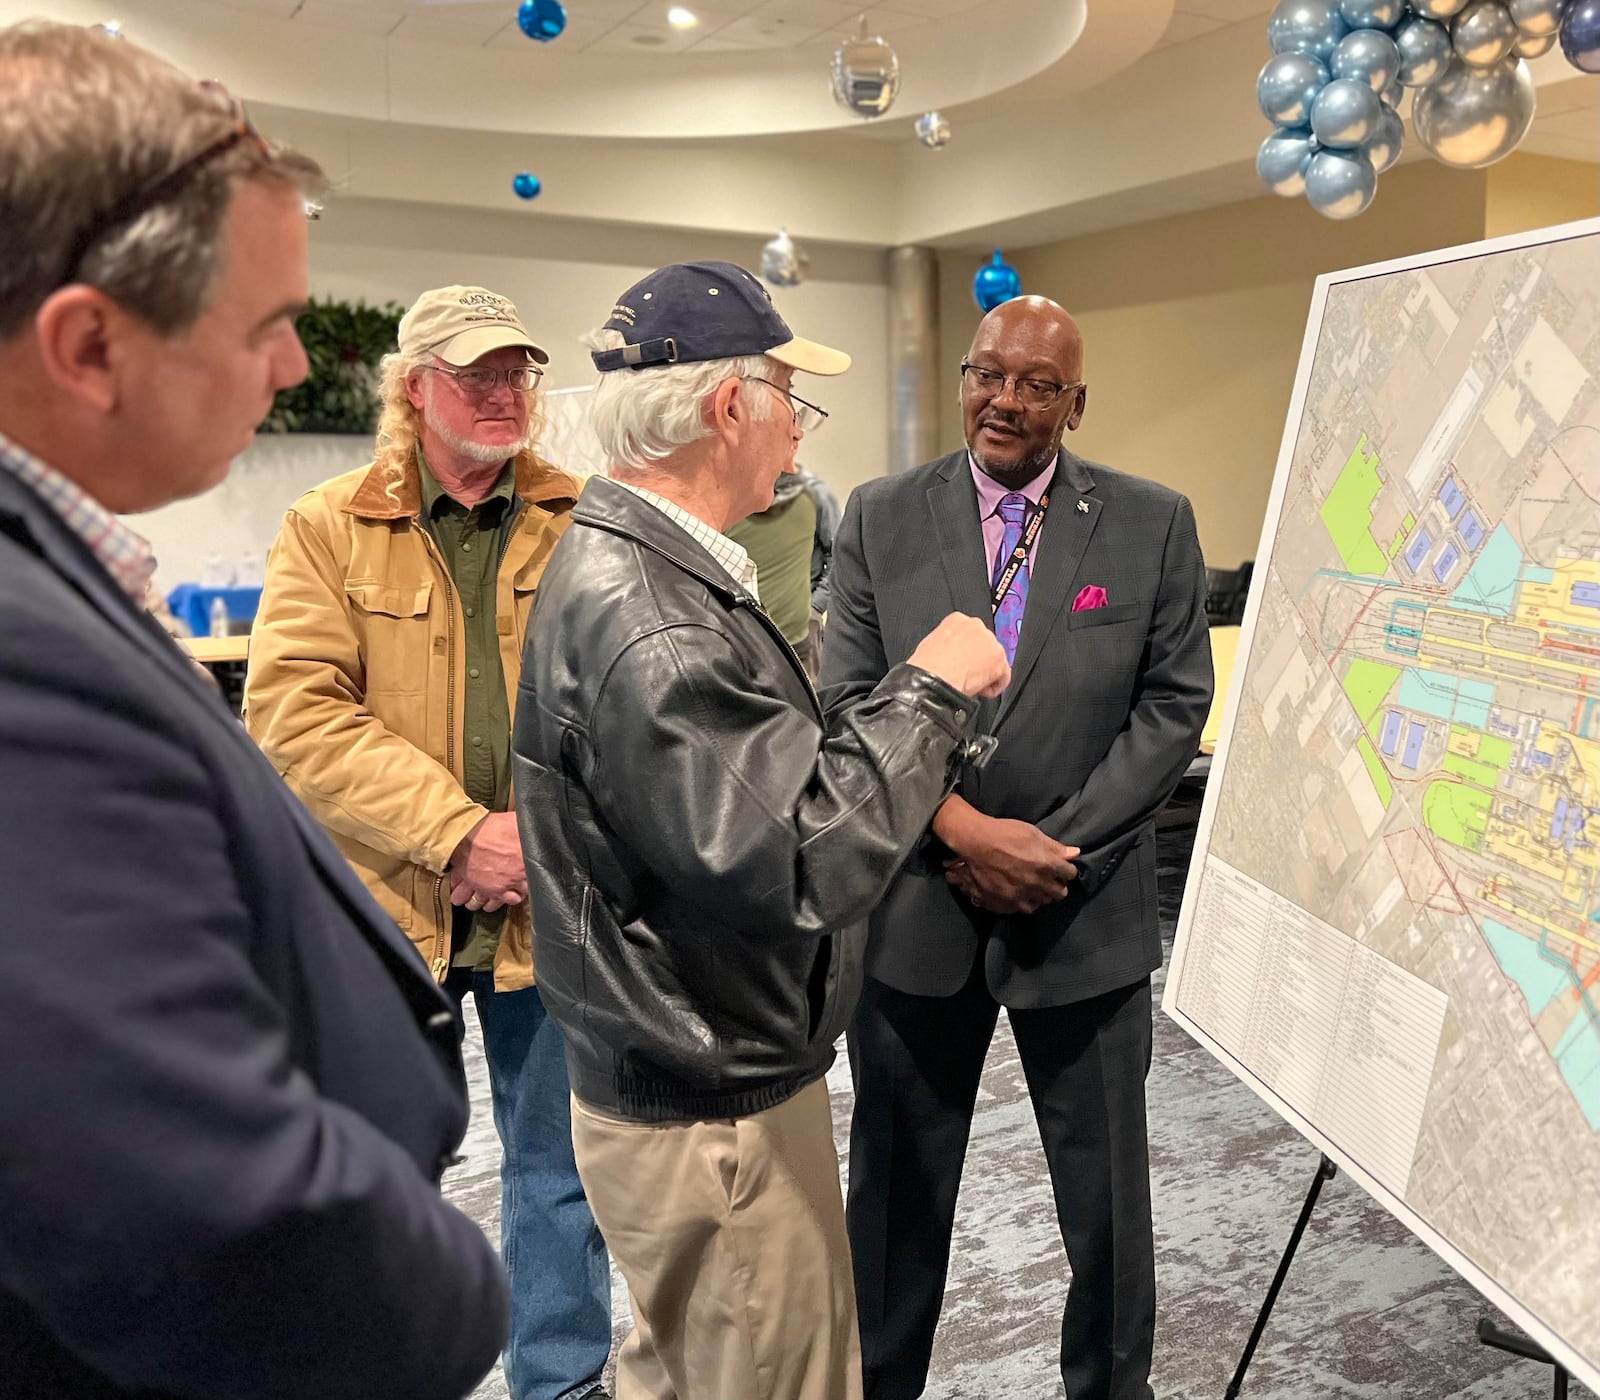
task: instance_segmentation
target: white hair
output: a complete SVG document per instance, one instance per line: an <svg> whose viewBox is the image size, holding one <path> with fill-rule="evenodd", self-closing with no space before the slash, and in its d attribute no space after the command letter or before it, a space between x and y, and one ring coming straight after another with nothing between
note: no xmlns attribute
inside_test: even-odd
<svg viewBox="0 0 1600 1400"><path fill-rule="evenodd" d="M680 448L710 435L711 429L704 413L704 401L728 377L770 378L776 363L762 354L600 373L589 412L590 423L608 463L614 469L646 468L665 459ZM618 349L626 343L620 331L601 328L584 339L591 349ZM762 392L752 395L748 400L753 418L765 422L773 413L774 395Z"/></svg>

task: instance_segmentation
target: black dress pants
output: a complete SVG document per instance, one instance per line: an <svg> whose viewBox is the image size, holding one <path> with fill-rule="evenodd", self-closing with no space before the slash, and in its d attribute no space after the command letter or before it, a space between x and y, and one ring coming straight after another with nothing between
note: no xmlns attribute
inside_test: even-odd
<svg viewBox="0 0 1600 1400"><path fill-rule="evenodd" d="M855 1097L850 1146L847 1219L854 1263L867 1400L913 1400L922 1394L945 1285L956 1202L981 1071L1000 1008L987 990L980 957L965 987L953 997L924 997L901 992L869 977L848 1038ZM1151 991L1149 979L1070 1005L1008 1012L1044 1148L1061 1233L1072 1275L1064 1308L1060 1359L1067 1400L1148 1400L1155 1310L1154 1260L1144 1088L1152 1050Z"/></svg>

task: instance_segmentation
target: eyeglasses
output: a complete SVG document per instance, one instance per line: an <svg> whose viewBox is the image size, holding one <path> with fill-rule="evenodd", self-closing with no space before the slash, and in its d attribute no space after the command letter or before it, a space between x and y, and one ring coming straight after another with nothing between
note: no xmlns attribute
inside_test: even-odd
<svg viewBox="0 0 1600 1400"><path fill-rule="evenodd" d="M218 95L227 102L233 121L232 129L164 174L136 189L115 203L81 231L71 246L71 252L58 288L78 281L82 263L95 244L117 227L129 223L176 193L202 169L244 142L249 142L264 159L272 159L272 148L249 120L241 103L218 83L208 80L198 84L204 91Z"/></svg>
<svg viewBox="0 0 1600 1400"><path fill-rule="evenodd" d="M1039 412L1048 409L1064 394L1082 389L1086 386L1083 380L1061 385L1052 381L1010 376L963 361L960 368L964 384L974 393L986 398L995 398L1002 394L1007 383L1015 384L1016 397L1025 410Z"/></svg>
<svg viewBox="0 0 1600 1400"><path fill-rule="evenodd" d="M819 429L829 417L827 411L801 398L788 389L772 381L756 376L740 376L744 380L766 384L785 397L795 422L802 431L809 432Z"/></svg>
<svg viewBox="0 0 1600 1400"><path fill-rule="evenodd" d="M530 364L513 366L506 368L477 367L462 369L455 369L440 365L426 364L419 367L449 376L454 379L462 391L473 396L486 396L494 391L503 380L513 391L524 392L531 390L542 378L543 370Z"/></svg>

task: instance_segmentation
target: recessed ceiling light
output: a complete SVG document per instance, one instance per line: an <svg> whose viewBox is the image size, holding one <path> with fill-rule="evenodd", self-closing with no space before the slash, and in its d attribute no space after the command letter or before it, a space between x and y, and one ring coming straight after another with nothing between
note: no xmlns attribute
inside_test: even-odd
<svg viewBox="0 0 1600 1400"><path fill-rule="evenodd" d="M695 27L699 24L698 16L691 10L681 5L673 5L668 9L667 16L669 24L673 27L679 29L687 29Z"/></svg>

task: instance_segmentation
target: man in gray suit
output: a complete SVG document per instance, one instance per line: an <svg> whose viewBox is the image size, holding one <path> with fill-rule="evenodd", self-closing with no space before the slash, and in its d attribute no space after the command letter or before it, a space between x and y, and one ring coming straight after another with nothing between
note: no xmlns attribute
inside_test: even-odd
<svg viewBox="0 0 1600 1400"><path fill-rule="evenodd" d="M860 488L849 501L836 542L822 697L832 713L868 692L951 609L992 618L1014 666L1011 686L979 714L999 746L987 768L966 773L873 917L866 985L849 1037L855 1092L848 1207L868 1400L907 1400L922 1393L942 1297L959 1183L983 1060L1002 1004L1008 1011L1040 1129L1072 1277L1062 1323L1061 1368L1068 1400L1147 1400L1156 1300L1144 1092L1152 1035L1150 974L1161 962L1155 883L1154 819L1195 753L1212 692L1203 567L1190 502L1169 489L1080 459L1060 445L1085 414L1081 334L1058 304L1031 296L1006 303L984 318L960 371L966 450Z"/></svg>

